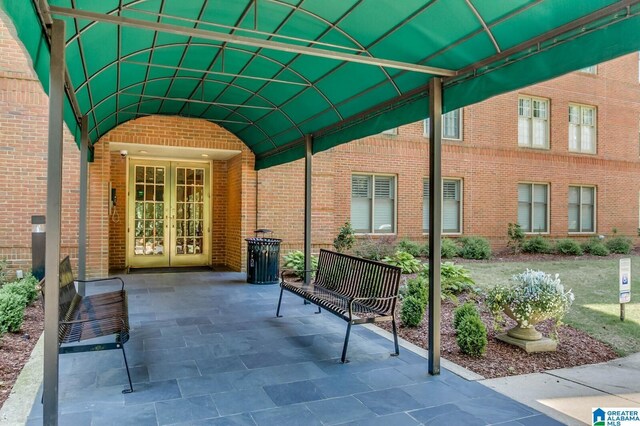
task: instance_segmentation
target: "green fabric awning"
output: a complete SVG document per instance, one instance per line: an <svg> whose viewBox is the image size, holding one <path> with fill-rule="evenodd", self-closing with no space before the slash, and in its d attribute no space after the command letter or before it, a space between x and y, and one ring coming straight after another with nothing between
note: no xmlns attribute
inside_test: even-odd
<svg viewBox="0 0 640 426"><path fill-rule="evenodd" d="M640 1L588 0L432 0L178 0L49 0L0 0L0 4L14 23L44 88L48 91L49 57L46 23L51 17L66 20L68 84L69 98L65 104L65 121L79 142L79 116L88 116L90 140L94 143L110 129L136 117L157 114L197 117L215 122L236 135L255 153L258 170L304 157L304 134L314 135L314 153L428 116L427 81L437 75L443 76L445 112L640 49Z"/></svg>

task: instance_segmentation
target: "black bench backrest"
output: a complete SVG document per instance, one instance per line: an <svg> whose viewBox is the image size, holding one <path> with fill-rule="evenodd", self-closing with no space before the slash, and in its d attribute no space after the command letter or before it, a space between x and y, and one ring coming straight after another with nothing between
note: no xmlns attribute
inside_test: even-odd
<svg viewBox="0 0 640 426"><path fill-rule="evenodd" d="M314 284L348 297L359 298L394 298L398 295L401 273L401 268L378 262L322 249L319 256L317 275ZM387 301L374 303L376 310L388 313L392 313L395 307L395 298Z"/></svg>

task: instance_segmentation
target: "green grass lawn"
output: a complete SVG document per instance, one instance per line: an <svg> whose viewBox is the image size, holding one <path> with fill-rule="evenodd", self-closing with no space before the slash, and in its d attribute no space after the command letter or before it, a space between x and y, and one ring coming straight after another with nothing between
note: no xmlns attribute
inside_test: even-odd
<svg viewBox="0 0 640 426"><path fill-rule="evenodd" d="M624 322L619 321L620 307L618 300L618 259L521 262L481 263L469 263L464 265L471 271L472 277L480 288L487 288L497 283L508 281L512 275L523 271L527 268L542 270L551 274L558 273L565 288L571 288L575 295L575 301L570 311L564 319L565 323L582 330L599 340L609 344L618 354L623 356L640 351L640 257L631 255L632 263L631 303L626 304L626 318Z"/></svg>

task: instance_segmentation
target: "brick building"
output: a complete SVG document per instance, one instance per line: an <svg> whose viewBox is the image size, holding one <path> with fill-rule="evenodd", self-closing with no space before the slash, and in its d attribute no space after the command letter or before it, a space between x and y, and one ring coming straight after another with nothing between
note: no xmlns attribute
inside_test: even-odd
<svg viewBox="0 0 640 426"><path fill-rule="evenodd" d="M591 68L466 107L445 115L443 157L445 232L452 236L469 235L488 237L496 248L505 246L507 223L519 221L526 230L555 238L618 234L634 237L638 234L640 183L638 54L632 54ZM246 262L244 240L257 228L270 228L283 242L284 251L303 247L303 216L304 168L303 160L255 172L253 154L238 138L211 122L181 117L149 116L132 120L108 132L95 146L94 162L89 165L89 212L88 273L103 276L108 270L134 266L225 265L239 271ZM423 121L346 144L315 155L313 165L312 239L314 250L330 246L340 225L350 219L360 232L426 241L425 179L428 174L428 142ZM0 258L7 258L12 269L30 268L31 216L45 213L46 185L47 99L6 16L0 14L0 201ZM76 257L78 231L79 152L70 133L65 133L62 253Z"/></svg>

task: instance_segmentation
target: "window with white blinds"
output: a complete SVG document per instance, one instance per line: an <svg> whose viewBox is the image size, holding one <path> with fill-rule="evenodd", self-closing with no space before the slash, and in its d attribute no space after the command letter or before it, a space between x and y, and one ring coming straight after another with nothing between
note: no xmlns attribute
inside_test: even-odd
<svg viewBox="0 0 640 426"><path fill-rule="evenodd" d="M445 139L461 140L462 138L461 130L462 126L462 116L461 109L457 109L442 115L442 137ZM424 120L424 136L429 138L430 123L430 119L428 118Z"/></svg>
<svg viewBox="0 0 640 426"><path fill-rule="evenodd" d="M395 128L388 129L382 132L381 133L381 134L390 135L397 135L398 133L398 129L397 127Z"/></svg>
<svg viewBox="0 0 640 426"><path fill-rule="evenodd" d="M518 146L543 149L549 148L549 102L545 99L526 97L519 97L518 102Z"/></svg>
<svg viewBox="0 0 640 426"><path fill-rule="evenodd" d="M583 186L569 186L568 201L568 232L595 232L595 187Z"/></svg>
<svg viewBox="0 0 640 426"><path fill-rule="evenodd" d="M548 222L548 184L541 184L523 183L518 185L518 223L524 232L548 232L549 227Z"/></svg>
<svg viewBox="0 0 640 426"><path fill-rule="evenodd" d="M580 72L588 74L597 74L597 65L593 65L577 70Z"/></svg>
<svg viewBox="0 0 640 426"><path fill-rule="evenodd" d="M462 189L461 180L457 179L443 179L442 184L442 233L461 233L462 201ZM429 233L429 179L423 180L423 232Z"/></svg>
<svg viewBox="0 0 640 426"><path fill-rule="evenodd" d="M391 176L371 175L359 175L352 175L351 206L351 223L356 233L395 233L395 177Z"/></svg>
<svg viewBox="0 0 640 426"><path fill-rule="evenodd" d="M570 104L569 107L569 150L573 152L590 153L596 153L596 111L595 107L582 105Z"/></svg>

